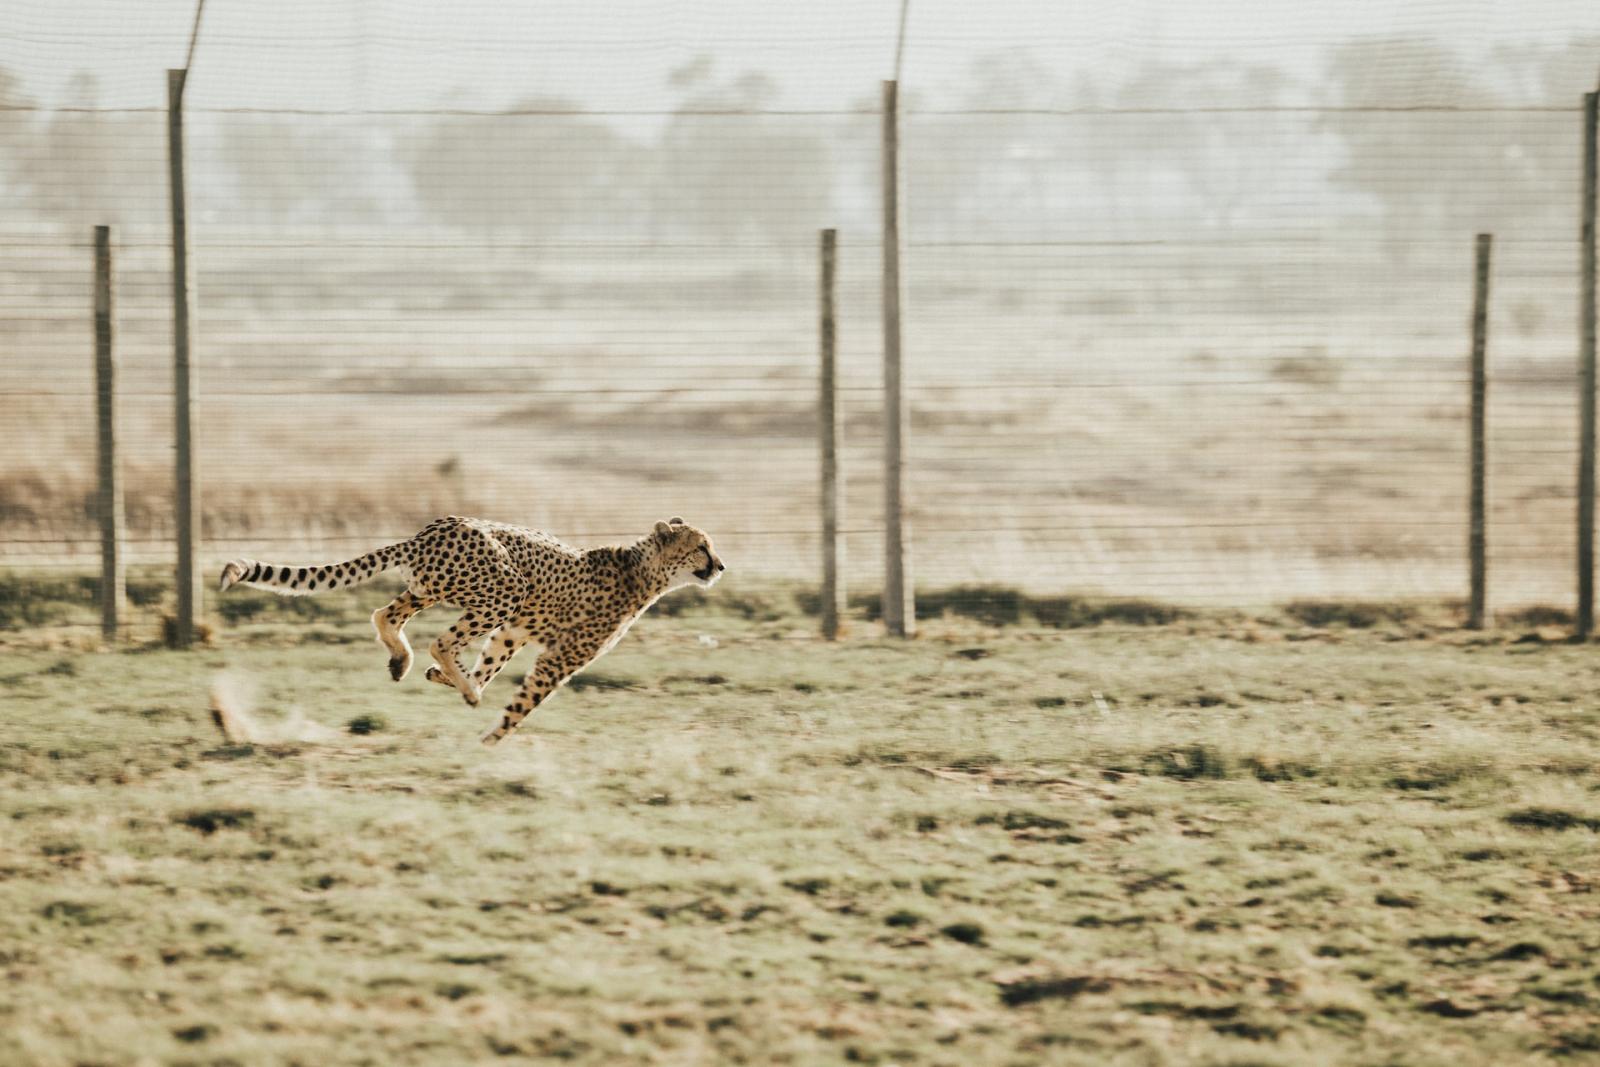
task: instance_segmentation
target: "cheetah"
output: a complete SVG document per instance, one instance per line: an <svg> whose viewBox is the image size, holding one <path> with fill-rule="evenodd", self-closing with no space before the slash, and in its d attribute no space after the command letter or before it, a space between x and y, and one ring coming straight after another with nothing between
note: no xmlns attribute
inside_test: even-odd
<svg viewBox="0 0 1600 1067"><path fill-rule="evenodd" d="M357 585L389 569L400 570L406 590L371 616L380 643L389 651L389 674L398 683L408 675L414 654L403 628L416 613L441 603L464 610L460 619L432 643L426 679L456 689L469 706L478 706L483 689L524 645L535 643L540 652L514 698L479 740L495 746L574 675L616 645L633 623L663 594L690 585L710 588L726 570L707 534L676 517L655 523L652 532L629 545L578 550L545 533L487 520L449 516L430 523L412 538L338 564L284 565L237 558L224 566L219 586L249 585L288 595L303 595ZM471 672L465 670L457 656L471 641L487 637Z"/></svg>

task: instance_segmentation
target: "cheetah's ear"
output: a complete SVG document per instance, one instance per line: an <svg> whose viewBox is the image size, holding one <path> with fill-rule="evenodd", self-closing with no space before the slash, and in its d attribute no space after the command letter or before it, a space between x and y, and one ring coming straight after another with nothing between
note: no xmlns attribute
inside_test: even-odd
<svg viewBox="0 0 1600 1067"><path fill-rule="evenodd" d="M673 530L668 522L658 521L654 525L654 531L656 535L663 536L669 535Z"/></svg>
<svg viewBox="0 0 1600 1067"><path fill-rule="evenodd" d="M685 525L685 520L680 517L673 517L668 520L668 524L672 526L680 526Z"/></svg>

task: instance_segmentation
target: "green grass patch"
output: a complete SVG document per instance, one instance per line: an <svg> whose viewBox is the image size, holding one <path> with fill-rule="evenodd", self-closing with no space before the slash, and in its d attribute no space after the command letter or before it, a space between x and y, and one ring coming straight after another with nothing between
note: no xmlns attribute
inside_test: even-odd
<svg viewBox="0 0 1600 1067"><path fill-rule="evenodd" d="M1459 1067L1581 1058L1600 1018L1592 955L1600 724L1591 649L1407 639L1355 627L1335 641L1240 642L1223 626L1137 626L1123 616L1064 635L1033 625L1035 600L972 600L999 628L933 627L917 642L803 640L791 589L765 604L646 617L616 650L492 751L475 740L515 689L520 659L474 710L415 672L396 686L357 599L314 626L258 614L194 653L11 648L0 693L1 959L8 981L0 1063L123 1062L129 1048L158 1063L458 1063L560 1060L580 1065L700 1063L1400 1063L1442 1047ZM222 678L256 741L224 743L206 710Z"/></svg>

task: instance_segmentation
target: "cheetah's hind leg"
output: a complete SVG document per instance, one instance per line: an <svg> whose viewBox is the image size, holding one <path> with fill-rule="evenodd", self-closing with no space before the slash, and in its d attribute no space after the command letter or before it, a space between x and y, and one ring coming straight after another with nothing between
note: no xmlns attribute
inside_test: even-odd
<svg viewBox="0 0 1600 1067"><path fill-rule="evenodd" d="M391 676L396 682L402 681L410 669L413 659L412 648L403 631L406 624L417 613L437 603L437 598L425 598L407 590L389 604L375 611L371 616L379 641L390 653L389 668Z"/></svg>
<svg viewBox="0 0 1600 1067"><path fill-rule="evenodd" d="M503 620L481 609L468 610L449 630L439 635L430 647L430 654L448 683L456 688L468 705L477 707L482 692L465 673L457 657L461 648L502 625Z"/></svg>
<svg viewBox="0 0 1600 1067"><path fill-rule="evenodd" d="M507 624L490 633L468 678L480 694L508 663L515 654L531 640L531 633L515 624ZM454 686L438 666L429 666L425 676L428 681L449 687Z"/></svg>

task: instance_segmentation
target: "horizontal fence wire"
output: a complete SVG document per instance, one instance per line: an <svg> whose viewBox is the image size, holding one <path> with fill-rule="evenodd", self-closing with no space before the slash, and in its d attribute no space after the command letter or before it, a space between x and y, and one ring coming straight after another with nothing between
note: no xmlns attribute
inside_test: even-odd
<svg viewBox="0 0 1600 1067"><path fill-rule="evenodd" d="M1592 79L1600 29L1593 17L1519 49L1454 53L1446 39L1294 31L1181 62L1134 44L1058 69L1040 60L1062 37L939 32L912 39L903 143L909 528L917 587L991 586L1215 604L1253 604L1307 597L1466 597L1473 235L1495 234L1488 345L1488 542L1491 606L1570 602L1576 544L1579 95ZM288 76L317 77L287 31L248 32L226 11L200 45L185 115L195 287L203 560L336 561L405 537L439 514L471 514L538 527L581 545L630 540L678 514L713 533L734 578L819 581L817 230L839 229L838 349L845 578L852 591L876 592L884 569L879 87L785 93L781 75L690 58L656 83L479 101L419 85L330 83L314 100L247 61L284 55ZM91 227L113 224L118 377L131 565L170 569L174 535L171 267L164 106L122 60L63 88L46 85L38 56L72 43L139 54L154 85L172 49L52 18L40 7L0 36L0 416L10 444L0 459L0 568L33 573L92 571L97 565ZM321 23L321 44L374 62L429 36ZM805 42L886 45L875 22L749 45L782 71ZM607 54L575 12L542 46L553 57ZM514 35L444 45L498 57L519 46ZM1471 21L1445 3L1445 30Z"/></svg>

